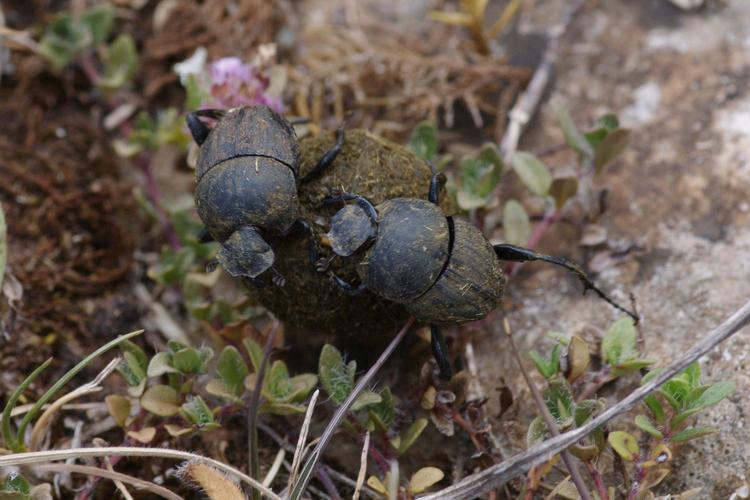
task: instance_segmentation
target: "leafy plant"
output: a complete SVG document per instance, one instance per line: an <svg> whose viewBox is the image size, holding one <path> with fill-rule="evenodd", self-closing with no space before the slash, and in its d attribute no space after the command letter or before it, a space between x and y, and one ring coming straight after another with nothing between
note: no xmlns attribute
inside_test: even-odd
<svg viewBox="0 0 750 500"><path fill-rule="evenodd" d="M93 7L78 16L66 12L55 17L46 30L39 44L39 53L49 61L56 70L60 70L68 65L80 54L86 50L90 50L104 43L108 38L114 23L114 11L111 6L105 4Z"/></svg>
<svg viewBox="0 0 750 500"><path fill-rule="evenodd" d="M352 412L358 412L367 409L366 417L363 421L363 425L368 431L378 433L398 455L405 453L416 441L428 424L428 420L424 418L418 418L405 430L403 434L399 434L392 428L396 411L395 402L390 389L386 387L379 392L365 390L361 393L351 408ZM325 344L319 358L319 375L322 388L326 391L335 405L340 405L351 393L356 383L356 362L352 360L347 363L342 355L333 345Z"/></svg>
<svg viewBox="0 0 750 500"><path fill-rule="evenodd" d="M657 391L646 397L644 406L633 417L633 425L609 429L607 436L601 427L569 449L572 455L585 462L589 471L598 478L599 496L611 498L610 492L605 488L596 460L605 450L610 449L632 467L633 486L628 490L630 495L650 489L659 483L670 471L663 465L672 460L675 446L680 443L715 433L716 428L690 425L690 418L703 410L720 402L734 391L734 382L725 381L708 384L701 380L700 365L696 362L661 386ZM561 432L583 425L606 408L606 400L593 398L598 389L618 378L634 374L651 365L654 361L643 357L639 348L637 331L629 317L615 322L604 335L599 356L602 363L595 373L590 373L590 347L579 337L568 337L560 333L552 333L548 336L556 341L548 358L534 351L529 354L536 368L546 381L542 394L544 404ZM542 416L533 419L527 430L527 445L532 446L552 436ZM550 473L557 457L532 469L527 480L527 488L532 491L540 486L542 478ZM662 372L655 368L641 378L641 384L646 383Z"/></svg>
<svg viewBox="0 0 750 500"><path fill-rule="evenodd" d="M385 498L394 498L390 490L395 489L398 495L397 498L414 498L414 496L425 491L440 481L444 478L444 474L439 468L431 467L423 467L413 474L409 480L405 485L401 486L399 484L398 470L386 472L385 479L381 481L377 476L370 476L367 481L367 485Z"/></svg>

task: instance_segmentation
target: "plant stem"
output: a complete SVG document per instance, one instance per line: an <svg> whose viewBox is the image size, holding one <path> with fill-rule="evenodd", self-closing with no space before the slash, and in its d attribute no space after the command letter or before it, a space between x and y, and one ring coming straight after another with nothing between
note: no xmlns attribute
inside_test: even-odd
<svg viewBox="0 0 750 500"><path fill-rule="evenodd" d="M323 432L318 443L302 469L299 480L292 489L289 498L293 500L299 499L307 487L313 472L333 434L340 424L355 401L390 356L409 330L415 321L415 317L410 317L398 333L373 365L360 379L355 387L333 416Z"/></svg>
<svg viewBox="0 0 750 500"><path fill-rule="evenodd" d="M609 495L601 473L591 461L587 461L586 464L588 470L592 478L597 489L598 494L601 500L609 500Z"/></svg>
<svg viewBox="0 0 750 500"><path fill-rule="evenodd" d="M544 402L541 394L536 386L531 379L523 364L514 341L507 318L504 318L504 324L505 330L511 350L513 356L538 408L543 418L550 433L555 437L561 435L553 417ZM571 479L579 493L582 500L591 500L591 495L570 453L567 449L562 449L560 453L564 463L570 474Z"/></svg>
<svg viewBox="0 0 750 500"><path fill-rule="evenodd" d="M260 481L260 471L257 422L258 410L267 363L270 357L274 339L279 325L278 321L276 321L269 334L264 347L263 357L256 377L256 381L248 407L248 415L247 419L248 433L249 463L248 468L253 479ZM260 500L260 492L253 488L252 493L253 500Z"/></svg>

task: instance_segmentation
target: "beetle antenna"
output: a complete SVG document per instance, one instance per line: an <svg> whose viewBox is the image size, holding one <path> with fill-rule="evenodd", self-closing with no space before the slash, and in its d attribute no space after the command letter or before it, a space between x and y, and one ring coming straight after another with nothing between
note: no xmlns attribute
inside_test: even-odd
<svg viewBox="0 0 750 500"><path fill-rule="evenodd" d="M499 244L493 246L496 254L500 260L519 262L533 261L537 260L546 262L563 267L577 276L583 285L585 294L589 289L593 291L602 299L615 308L623 312L632 318L637 325L640 320L639 315L618 304L594 284L593 282L578 264L572 262L562 257L551 256L535 252L532 250L508 244Z"/></svg>

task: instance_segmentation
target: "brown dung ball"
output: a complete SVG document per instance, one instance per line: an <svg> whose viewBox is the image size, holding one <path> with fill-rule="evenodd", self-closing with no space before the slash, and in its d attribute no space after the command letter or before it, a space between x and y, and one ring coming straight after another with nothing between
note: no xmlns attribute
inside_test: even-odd
<svg viewBox="0 0 750 500"><path fill-rule="evenodd" d="M340 340L356 339L357 344L374 345L391 336L409 315L403 307L379 298L367 291L357 296L350 295L341 289L325 274L319 273L310 261L310 240L307 234L302 232L286 236L273 236L268 240L276 255L274 268L283 279L283 287L273 283L273 272L261 276L261 287L248 281L247 286L258 300L284 322L295 338L303 337L312 342L316 342L314 334L336 335ZM364 130L348 130L342 149L333 163L320 178L299 187L300 215L310 225L319 244L319 257L327 259L333 255L324 235L328 231L330 219L344 205L338 204L323 206L323 199L333 191L342 191L364 196L377 206L388 199L399 197L427 199L432 172L429 166L407 148L374 135ZM304 177L335 141L333 133L323 132L317 136L300 140L301 152L300 177ZM349 282L358 282L358 276L353 262L340 258L333 261L330 269ZM450 207L444 201L442 207L448 214Z"/></svg>

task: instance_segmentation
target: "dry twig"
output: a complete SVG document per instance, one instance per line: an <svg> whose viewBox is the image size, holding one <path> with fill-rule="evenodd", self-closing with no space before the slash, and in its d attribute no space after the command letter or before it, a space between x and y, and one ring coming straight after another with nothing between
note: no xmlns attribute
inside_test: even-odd
<svg viewBox="0 0 750 500"><path fill-rule="evenodd" d="M559 436L560 433L554 418L545 404L541 394L524 367L516 346L508 320L504 318L503 323L504 329L510 345L512 354L527 385L531 393L535 403L544 420L548 430L552 436ZM589 491L583 480L570 452L567 450L562 450L560 454L574 484L582 500L590 500L591 496Z"/></svg>
<svg viewBox="0 0 750 500"><path fill-rule="evenodd" d="M448 488L419 498L423 500L452 500L476 497L498 487L510 479L526 472L530 468L573 444L617 416L628 411L649 394L702 356L708 353L720 343L750 324L750 300L719 326L707 334L681 357L650 381L637 389L621 401L588 422L584 426L552 438L501 463L490 467L481 472L467 477Z"/></svg>

